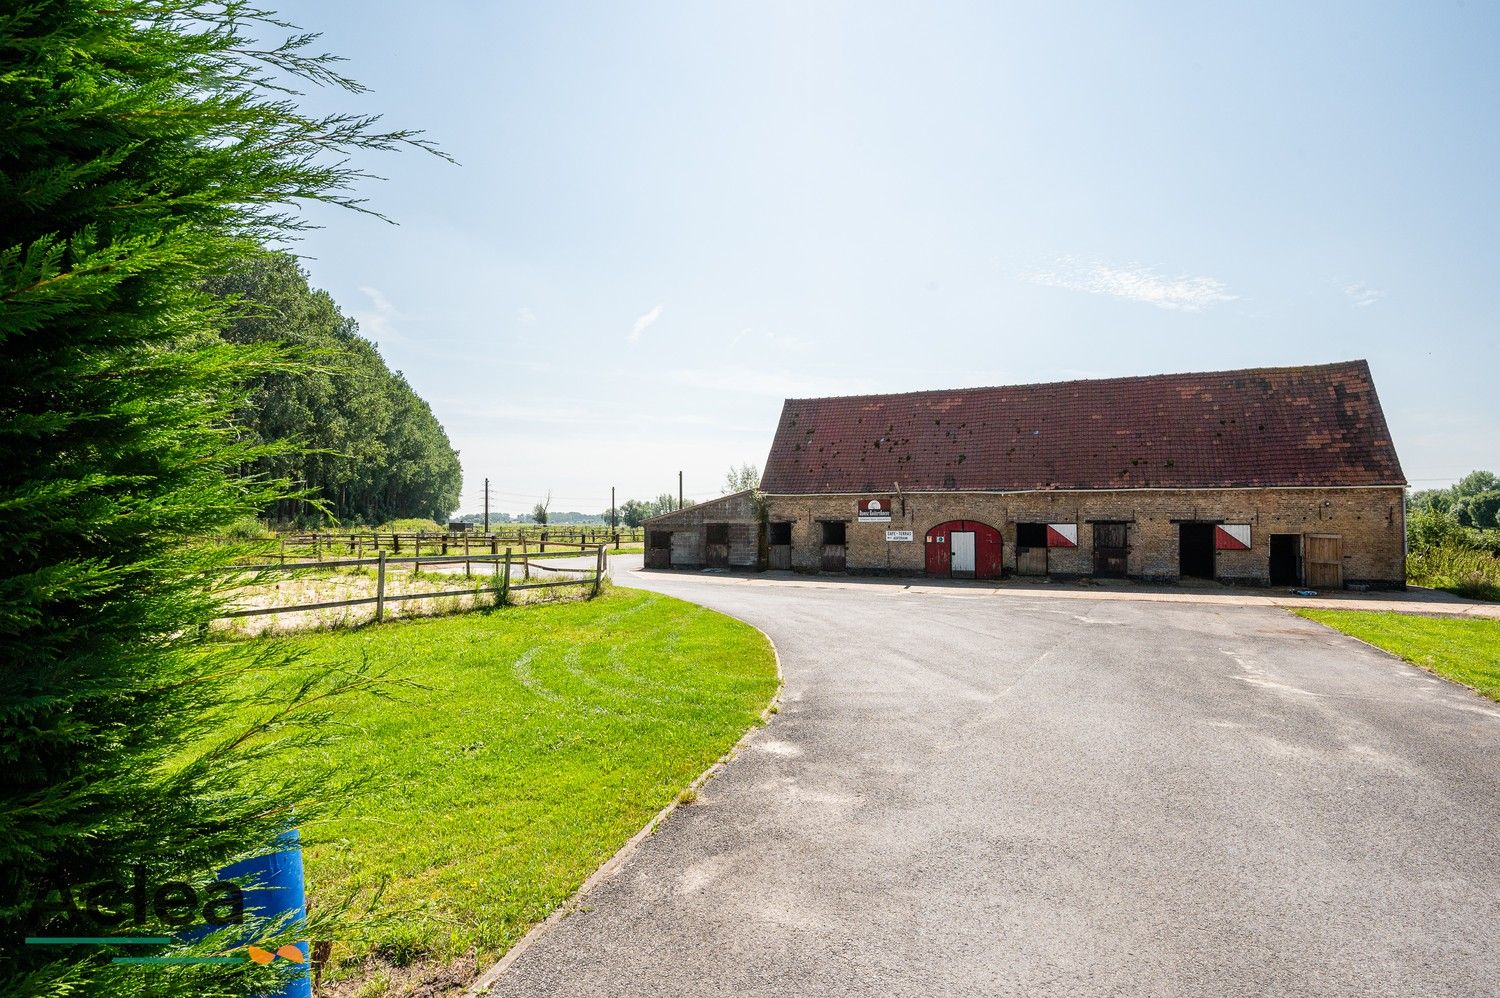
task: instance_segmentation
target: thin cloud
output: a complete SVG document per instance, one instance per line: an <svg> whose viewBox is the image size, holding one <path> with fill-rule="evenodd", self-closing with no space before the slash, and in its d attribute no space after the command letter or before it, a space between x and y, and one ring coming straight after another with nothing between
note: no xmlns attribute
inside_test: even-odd
<svg viewBox="0 0 1500 998"><path fill-rule="evenodd" d="M1365 283L1360 282L1345 287L1344 292L1354 306L1363 308L1374 304L1385 297L1385 292L1371 287Z"/></svg>
<svg viewBox="0 0 1500 998"><path fill-rule="evenodd" d="M534 311L528 307L519 307L515 316L515 320L519 325L528 326L535 324L536 318Z"/></svg>
<svg viewBox="0 0 1500 998"><path fill-rule="evenodd" d="M360 286L359 290L369 299L370 308L366 310L357 310L352 313L364 336L377 343L400 342L403 338L395 327L395 321L401 317L401 313L380 289L369 286Z"/></svg>
<svg viewBox="0 0 1500 998"><path fill-rule="evenodd" d="M758 331L750 326L741 330L731 338L730 345L735 346L748 339L753 341L758 340L763 341L767 347L787 351L804 351L809 347L808 343L794 336L783 334L779 334L770 330Z"/></svg>
<svg viewBox="0 0 1500 998"><path fill-rule="evenodd" d="M1020 279L1036 285L1083 292L1143 303L1174 311L1199 312L1216 305L1240 299L1222 281L1206 276L1163 277L1151 268L1136 264L1114 266L1098 262L1084 262L1064 257L1054 268L1024 272Z"/></svg>
<svg viewBox="0 0 1500 998"><path fill-rule="evenodd" d="M627 338L628 343L633 346L638 343L643 333L659 319L665 306L659 303L649 311L636 319L632 326Z"/></svg>

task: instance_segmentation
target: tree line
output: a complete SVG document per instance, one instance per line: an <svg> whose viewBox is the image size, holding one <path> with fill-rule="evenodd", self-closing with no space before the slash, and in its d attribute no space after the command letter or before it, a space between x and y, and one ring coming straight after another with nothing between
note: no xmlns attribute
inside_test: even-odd
<svg viewBox="0 0 1500 998"><path fill-rule="evenodd" d="M1463 477L1451 487L1414 491L1408 499L1408 528L1413 547L1424 547L1447 540L1468 542L1473 545L1500 549L1500 537L1487 537L1485 532L1500 529L1500 476L1485 470L1476 470Z"/></svg>
<svg viewBox="0 0 1500 998"><path fill-rule="evenodd" d="M359 334L357 321L343 314L330 295L309 285L306 272L288 254L265 252L250 257L205 282L205 288L234 310L219 334L228 342L242 346L273 345L292 352L302 363L256 375L236 420L253 443L290 442L259 457L245 472L291 483L302 495L279 498L262 514L278 522L317 523L330 518L345 525L376 524L401 518L427 518L442 521L459 505L461 464L441 424L400 372L390 371L375 345Z"/></svg>

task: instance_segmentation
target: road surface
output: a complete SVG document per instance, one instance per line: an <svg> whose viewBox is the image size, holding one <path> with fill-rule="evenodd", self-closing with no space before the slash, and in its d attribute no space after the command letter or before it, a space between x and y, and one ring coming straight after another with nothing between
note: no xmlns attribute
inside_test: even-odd
<svg viewBox="0 0 1500 998"><path fill-rule="evenodd" d="M1500 990L1500 709L1478 696L1277 608L1074 599L988 590L914 591L897 584L827 588L737 584L701 574L639 572L617 560L617 581L694 600L757 625L777 642L786 681L781 711L692 804L681 808L570 916L534 940L496 982L490 995L1279 995L1493 995Z"/></svg>

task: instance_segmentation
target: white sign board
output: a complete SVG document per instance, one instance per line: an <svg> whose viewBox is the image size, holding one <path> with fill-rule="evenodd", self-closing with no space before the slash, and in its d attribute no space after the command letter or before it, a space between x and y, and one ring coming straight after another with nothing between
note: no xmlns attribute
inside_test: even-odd
<svg viewBox="0 0 1500 998"><path fill-rule="evenodd" d="M891 511L890 500L874 499L862 499L858 501L857 516L859 522L891 522Z"/></svg>
<svg viewBox="0 0 1500 998"><path fill-rule="evenodd" d="M885 538L888 542L901 541L906 541L908 542L913 540L913 532L909 530L885 530Z"/></svg>

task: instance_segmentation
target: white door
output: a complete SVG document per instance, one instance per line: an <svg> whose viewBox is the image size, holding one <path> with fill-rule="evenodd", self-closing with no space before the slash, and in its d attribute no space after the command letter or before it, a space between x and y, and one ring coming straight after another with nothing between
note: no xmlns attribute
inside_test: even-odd
<svg viewBox="0 0 1500 998"><path fill-rule="evenodd" d="M951 570L954 574L963 573L973 574L975 570L975 532L951 532Z"/></svg>

